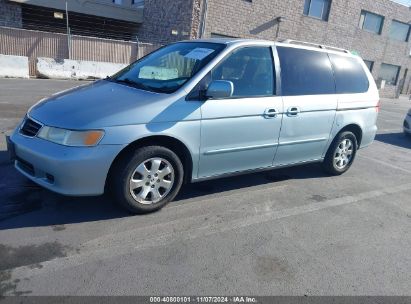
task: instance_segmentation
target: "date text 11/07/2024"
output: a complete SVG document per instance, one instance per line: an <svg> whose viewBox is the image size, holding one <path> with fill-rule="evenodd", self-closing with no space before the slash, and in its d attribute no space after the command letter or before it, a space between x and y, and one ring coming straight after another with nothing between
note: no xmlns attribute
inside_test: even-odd
<svg viewBox="0 0 411 304"><path fill-rule="evenodd" d="M170 297L164 296L166 297L150 297L150 303L258 303L257 299L253 297L236 296L228 297L223 296L219 297L215 296L206 297L208 296L192 297L184 296L180 297L176 296Z"/></svg>

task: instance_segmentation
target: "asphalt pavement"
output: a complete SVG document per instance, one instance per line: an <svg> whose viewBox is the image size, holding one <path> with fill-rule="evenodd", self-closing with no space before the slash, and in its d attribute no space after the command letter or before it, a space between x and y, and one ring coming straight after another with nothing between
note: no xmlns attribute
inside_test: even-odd
<svg viewBox="0 0 411 304"><path fill-rule="evenodd" d="M370 147L359 151L355 163L347 173L338 177L328 177L318 164L234 177L185 186L175 201L159 212L142 216L131 216L115 205L109 197L78 198L61 196L42 189L19 175L6 160L4 135L9 134L30 106L43 97L83 83L70 81L1 79L0 85L0 225L0 295L406 295L411 296L411 138L403 135L401 125L411 103L406 99L382 100L376 140Z"/></svg>

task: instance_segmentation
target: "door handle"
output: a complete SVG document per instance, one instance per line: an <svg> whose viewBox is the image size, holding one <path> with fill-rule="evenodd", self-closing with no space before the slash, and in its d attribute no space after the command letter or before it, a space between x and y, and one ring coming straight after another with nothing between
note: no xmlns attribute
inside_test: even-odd
<svg viewBox="0 0 411 304"><path fill-rule="evenodd" d="M264 111L264 117L267 118L275 118L277 116L278 112L275 108L269 108Z"/></svg>
<svg viewBox="0 0 411 304"><path fill-rule="evenodd" d="M298 116L299 112L300 114L300 109L297 107L293 106L293 107L288 108L287 112L287 116L291 117Z"/></svg>

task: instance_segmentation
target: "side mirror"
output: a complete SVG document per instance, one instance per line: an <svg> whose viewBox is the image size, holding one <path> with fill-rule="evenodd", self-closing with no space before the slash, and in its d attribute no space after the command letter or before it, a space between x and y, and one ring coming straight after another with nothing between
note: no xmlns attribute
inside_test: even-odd
<svg viewBox="0 0 411 304"><path fill-rule="evenodd" d="M231 81L219 80L215 80L210 83L207 90L206 89L206 94L205 94L207 98L219 99L223 98L227 98L232 96L234 91L234 85Z"/></svg>

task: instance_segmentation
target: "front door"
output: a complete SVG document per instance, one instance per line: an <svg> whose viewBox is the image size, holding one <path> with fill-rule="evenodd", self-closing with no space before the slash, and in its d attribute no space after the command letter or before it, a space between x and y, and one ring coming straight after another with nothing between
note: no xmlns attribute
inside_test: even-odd
<svg viewBox="0 0 411 304"><path fill-rule="evenodd" d="M210 73L211 80L224 80L231 81L234 85L234 92L232 97L225 99L209 99L202 104L201 139L199 173L199 178L209 177L229 173L267 167L271 166L277 148L283 111L282 98L275 95L276 89L272 47L267 46L254 46L238 48L230 54L216 67Z"/></svg>

